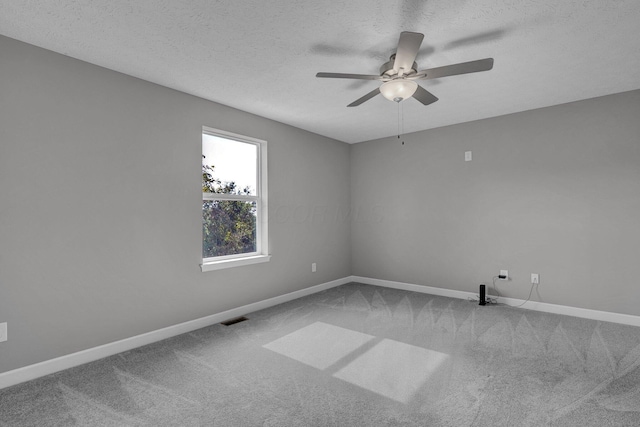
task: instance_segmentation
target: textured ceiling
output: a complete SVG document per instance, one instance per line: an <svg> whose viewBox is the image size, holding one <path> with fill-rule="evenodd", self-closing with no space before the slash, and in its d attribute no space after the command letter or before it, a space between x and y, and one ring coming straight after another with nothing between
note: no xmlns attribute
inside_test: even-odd
<svg viewBox="0 0 640 427"><path fill-rule="evenodd" d="M430 0L426 1L352 0L345 2L322 0L136 0L0 0L0 34L60 53L310 131L350 143L394 135L398 130L398 105L379 96L353 109L345 106L376 87L379 82L314 78L317 71L374 74L394 51L401 31L422 32L425 36L417 61L420 69L490 57L496 58L493 71L419 82L441 100L426 107L412 99L402 102L404 133L412 132L640 88L640 0Z"/></svg>

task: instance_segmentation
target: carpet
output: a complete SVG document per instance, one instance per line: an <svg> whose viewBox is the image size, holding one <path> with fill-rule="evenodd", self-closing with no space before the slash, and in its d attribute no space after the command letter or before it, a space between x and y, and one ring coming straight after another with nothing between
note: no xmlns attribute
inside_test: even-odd
<svg viewBox="0 0 640 427"><path fill-rule="evenodd" d="M481 306L468 301L352 283L246 315L249 320L229 326L215 325L0 391L0 426L437 426L640 426L640 328L496 305Z"/></svg>

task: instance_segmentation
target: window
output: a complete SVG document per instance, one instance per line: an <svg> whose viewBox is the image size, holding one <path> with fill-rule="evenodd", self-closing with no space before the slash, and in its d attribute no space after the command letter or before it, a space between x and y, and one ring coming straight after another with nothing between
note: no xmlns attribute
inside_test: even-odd
<svg viewBox="0 0 640 427"><path fill-rule="evenodd" d="M203 127L202 140L202 271L213 270L268 261L266 186L267 182L266 165L266 141L256 139L209 128Z"/></svg>

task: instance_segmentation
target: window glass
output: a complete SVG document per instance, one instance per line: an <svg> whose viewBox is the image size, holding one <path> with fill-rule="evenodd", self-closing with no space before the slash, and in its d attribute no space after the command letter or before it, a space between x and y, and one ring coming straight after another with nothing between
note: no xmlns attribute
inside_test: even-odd
<svg viewBox="0 0 640 427"><path fill-rule="evenodd" d="M256 241L256 202L251 202L236 200L203 200L203 258L207 258L230 255L252 253L257 252Z"/></svg>
<svg viewBox="0 0 640 427"><path fill-rule="evenodd" d="M203 127L202 141L202 249L203 267L224 261L224 266L234 266L227 261L231 259L261 256L267 257L266 184L266 155L266 142Z"/></svg>
<svg viewBox="0 0 640 427"><path fill-rule="evenodd" d="M238 193L256 195L257 187L257 157L258 145L224 138L204 133L203 138L203 168L207 167L215 181L211 183L213 192L220 193Z"/></svg>

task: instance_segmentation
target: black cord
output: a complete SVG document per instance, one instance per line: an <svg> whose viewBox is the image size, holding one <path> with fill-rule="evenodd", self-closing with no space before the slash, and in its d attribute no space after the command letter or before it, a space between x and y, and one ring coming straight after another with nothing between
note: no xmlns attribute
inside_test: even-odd
<svg viewBox="0 0 640 427"><path fill-rule="evenodd" d="M499 298L501 297L501 295L498 288L496 284L496 280L499 279L499 276L494 276L493 279L493 287ZM496 302L497 304L497 300L496 298Z"/></svg>
<svg viewBox="0 0 640 427"><path fill-rule="evenodd" d="M500 278L500 276L493 276L493 288L498 296L494 299L490 297L485 297L487 304L498 304L498 298L502 297L496 284L496 280ZM538 285L537 283L532 283L529 294L527 298L524 302L519 305L513 306L508 307L514 307L516 308L521 307L530 301L534 287ZM477 300L471 299L473 298L468 298L469 301L475 302L479 301L479 296Z"/></svg>
<svg viewBox="0 0 640 427"><path fill-rule="evenodd" d="M527 303L530 299L532 294L532 292L535 286L538 284L532 283L529 294L528 298L521 304L513 307L520 307Z"/></svg>

